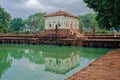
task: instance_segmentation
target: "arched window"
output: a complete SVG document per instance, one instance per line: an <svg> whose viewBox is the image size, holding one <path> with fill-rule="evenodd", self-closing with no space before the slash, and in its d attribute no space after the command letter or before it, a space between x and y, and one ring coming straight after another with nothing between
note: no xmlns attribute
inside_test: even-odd
<svg viewBox="0 0 120 80"><path fill-rule="evenodd" d="M49 27L51 27L51 24L49 24Z"/></svg>
<svg viewBox="0 0 120 80"><path fill-rule="evenodd" d="M75 29L77 26L77 22L75 22Z"/></svg>
<svg viewBox="0 0 120 80"><path fill-rule="evenodd" d="M58 28L59 27L62 25L58 24Z"/></svg>
<svg viewBox="0 0 120 80"><path fill-rule="evenodd" d="M66 27L68 27L68 21L66 21Z"/></svg>
<svg viewBox="0 0 120 80"><path fill-rule="evenodd" d="M58 23L58 27L60 27L61 26L59 20Z"/></svg>
<svg viewBox="0 0 120 80"><path fill-rule="evenodd" d="M49 27L51 27L51 23L49 21Z"/></svg>
<svg viewBox="0 0 120 80"><path fill-rule="evenodd" d="M52 24L54 28L56 24L55 23L57 22L53 21Z"/></svg>

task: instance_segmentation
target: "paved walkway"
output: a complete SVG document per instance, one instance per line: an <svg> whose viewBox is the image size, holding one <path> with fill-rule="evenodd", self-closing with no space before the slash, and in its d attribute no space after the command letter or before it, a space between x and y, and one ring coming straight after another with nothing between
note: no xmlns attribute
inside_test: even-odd
<svg viewBox="0 0 120 80"><path fill-rule="evenodd" d="M100 58L85 68L80 71L79 71L73 75L67 78L66 80L120 80L120 49L116 49L118 50L113 50L109 52L105 55Z"/></svg>

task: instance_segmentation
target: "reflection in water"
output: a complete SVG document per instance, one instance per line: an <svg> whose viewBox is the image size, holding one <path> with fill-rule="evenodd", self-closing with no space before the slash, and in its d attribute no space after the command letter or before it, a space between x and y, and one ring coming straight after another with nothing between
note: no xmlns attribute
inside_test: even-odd
<svg viewBox="0 0 120 80"><path fill-rule="evenodd" d="M71 52L73 53L69 54L71 56L64 58L66 59L59 58L61 57L57 58L56 55L54 57L50 57L49 55L49 57L45 57L45 61L46 71L49 71L57 73L64 74L75 67L79 65L79 59L80 61L79 57L79 53L77 53Z"/></svg>
<svg viewBox="0 0 120 80"><path fill-rule="evenodd" d="M14 44L0 44L0 80L37 80L57 80L62 80L67 77L71 75L77 71L81 69L89 64L94 60L98 58L111 49L103 49L97 48L99 49L89 48L69 47L65 47L40 45L20 45ZM31 68L25 68L27 67L32 67L32 70L36 70L34 71L31 72ZM74 68L77 67L77 69ZM70 71L72 70L73 72ZM22 76L20 75L23 74ZM45 76L47 75L48 77ZM19 73L21 74L18 74ZM27 76L24 76L25 75Z"/></svg>
<svg viewBox="0 0 120 80"><path fill-rule="evenodd" d="M3 49L0 49L0 79L2 75L11 65L12 61L12 60L9 55L10 54L6 53L7 52Z"/></svg>
<svg viewBox="0 0 120 80"><path fill-rule="evenodd" d="M44 64L44 59L43 52L40 50L29 49L25 49L24 52L25 53L24 56L29 59L29 61L33 62L37 64Z"/></svg>

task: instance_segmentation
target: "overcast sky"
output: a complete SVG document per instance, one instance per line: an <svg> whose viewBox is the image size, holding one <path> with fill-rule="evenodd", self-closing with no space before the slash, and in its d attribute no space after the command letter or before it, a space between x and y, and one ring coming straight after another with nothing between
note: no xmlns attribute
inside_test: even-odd
<svg viewBox="0 0 120 80"><path fill-rule="evenodd" d="M75 15L81 15L89 13L90 13L94 12L85 6L87 5L82 1L84 0L0 0L0 5L9 13L10 13L13 18L17 17L26 18L31 14L37 13L40 12L46 12L47 14L50 13L61 10L64 11L71 13Z"/></svg>

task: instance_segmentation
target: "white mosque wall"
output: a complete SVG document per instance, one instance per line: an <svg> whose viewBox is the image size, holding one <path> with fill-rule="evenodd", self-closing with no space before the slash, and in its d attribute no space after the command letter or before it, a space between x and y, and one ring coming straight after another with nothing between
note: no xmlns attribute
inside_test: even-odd
<svg viewBox="0 0 120 80"><path fill-rule="evenodd" d="M79 29L79 23L78 19L70 17L64 16L54 16L50 17L45 17L45 29L56 29L56 25L58 28L59 29Z"/></svg>

